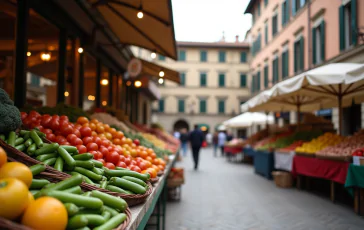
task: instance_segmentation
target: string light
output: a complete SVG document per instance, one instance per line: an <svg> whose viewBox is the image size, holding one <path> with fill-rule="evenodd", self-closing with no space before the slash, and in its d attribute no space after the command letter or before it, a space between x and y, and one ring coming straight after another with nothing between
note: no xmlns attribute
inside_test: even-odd
<svg viewBox="0 0 364 230"><path fill-rule="evenodd" d="M142 86L142 82L138 80L139 81L135 81L134 84L135 87L138 88Z"/></svg>
<svg viewBox="0 0 364 230"><path fill-rule="evenodd" d="M91 95L89 95L88 98L88 100L93 101L95 100L95 96Z"/></svg>
<svg viewBox="0 0 364 230"><path fill-rule="evenodd" d="M107 105L107 101L102 101L102 105L105 106Z"/></svg>
<svg viewBox="0 0 364 230"><path fill-rule="evenodd" d="M151 53L151 58L154 59L156 58L156 53L154 52Z"/></svg>
<svg viewBox="0 0 364 230"><path fill-rule="evenodd" d="M78 48L78 53L81 53L79 54L83 53L83 48L81 47Z"/></svg>
<svg viewBox="0 0 364 230"><path fill-rule="evenodd" d="M127 81L126 84L127 86L131 86L131 81Z"/></svg>
<svg viewBox="0 0 364 230"><path fill-rule="evenodd" d="M101 85L105 86L109 84L109 83L108 79L102 79L100 82Z"/></svg>
<svg viewBox="0 0 364 230"><path fill-rule="evenodd" d="M163 78L159 78L158 81L159 84L163 84L164 83L164 79Z"/></svg>
<svg viewBox="0 0 364 230"><path fill-rule="evenodd" d="M164 77L165 74L163 70L162 69L159 73L160 78L161 77Z"/></svg>
<svg viewBox="0 0 364 230"><path fill-rule="evenodd" d="M31 52L29 50L27 53L28 58L29 57L31 56Z"/></svg>
<svg viewBox="0 0 364 230"><path fill-rule="evenodd" d="M43 53L41 53L41 60L46 61L46 62L50 60L51 58L51 54L47 52L48 53L45 52Z"/></svg>
<svg viewBox="0 0 364 230"><path fill-rule="evenodd" d="M142 11L140 11L142 10L138 11L137 16L139 19L142 19L144 15Z"/></svg>
<svg viewBox="0 0 364 230"><path fill-rule="evenodd" d="M68 97L69 96L69 92L67 91L65 91L64 94L65 97Z"/></svg>

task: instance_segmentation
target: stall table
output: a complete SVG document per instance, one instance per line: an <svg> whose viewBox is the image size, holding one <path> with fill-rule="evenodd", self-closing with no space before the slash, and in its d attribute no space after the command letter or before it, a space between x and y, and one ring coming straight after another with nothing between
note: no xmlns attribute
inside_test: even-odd
<svg viewBox="0 0 364 230"><path fill-rule="evenodd" d="M257 152L251 147L246 147L244 148L243 149L243 153L248 156L253 157L255 156L255 152Z"/></svg>
<svg viewBox="0 0 364 230"><path fill-rule="evenodd" d="M301 186L301 179L300 175L311 177L320 178L328 180L331 182L331 200L334 201L335 199L335 182L341 184L345 184L347 174L350 163L349 162L337 161L323 159L300 156L295 155L293 159L292 174L297 177L297 187L300 188Z"/></svg>
<svg viewBox="0 0 364 230"><path fill-rule="evenodd" d="M169 157L170 160L163 175L160 177L158 182L154 186L153 192L151 194L144 203L130 208L132 216L131 221L126 230L133 230L137 229L140 230L144 229L147 225L150 218L153 213L157 218L157 223L153 224L153 225L157 226L157 229L165 229L166 208L167 192L166 180L171 169L175 163L178 158L178 154ZM152 213L155 209L156 207L156 212Z"/></svg>
<svg viewBox="0 0 364 230"><path fill-rule="evenodd" d="M295 155L295 153L294 151L286 152L275 151L274 154L274 156L275 168L278 169L290 172L292 171L292 167L293 159Z"/></svg>
<svg viewBox="0 0 364 230"><path fill-rule="evenodd" d="M271 174L274 169L274 156L273 152L263 151L256 151L255 154L254 159L254 163L255 173L262 175L268 179L272 179L272 174Z"/></svg>
<svg viewBox="0 0 364 230"><path fill-rule="evenodd" d="M224 148L224 152L226 155L229 161L232 157L236 157L234 158L236 159L237 154L242 153L243 149L243 147L241 146L229 146L225 145Z"/></svg>
<svg viewBox="0 0 364 230"><path fill-rule="evenodd" d="M360 215L364 215L364 166L358 165L350 164L347 175L345 185L345 187L352 196L354 196L354 209L356 213Z"/></svg>

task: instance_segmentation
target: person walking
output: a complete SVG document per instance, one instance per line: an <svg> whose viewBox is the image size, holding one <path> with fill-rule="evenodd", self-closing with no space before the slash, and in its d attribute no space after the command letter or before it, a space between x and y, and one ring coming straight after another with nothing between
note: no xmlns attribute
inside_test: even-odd
<svg viewBox="0 0 364 230"><path fill-rule="evenodd" d="M204 140L204 135L202 131L200 130L199 129L197 124L196 126L195 124L194 129L189 135L189 140L191 145L193 157L194 165L194 169L196 170L198 169L199 157L199 152L201 147Z"/></svg>
<svg viewBox="0 0 364 230"><path fill-rule="evenodd" d="M185 128L181 130L180 137L181 146L182 152L182 154L185 158L187 155L187 149L189 137L187 132L187 128L186 130Z"/></svg>
<svg viewBox="0 0 364 230"><path fill-rule="evenodd" d="M212 139L214 151L214 157L218 156L217 155L218 141L218 134L216 131L213 136L213 141Z"/></svg>
<svg viewBox="0 0 364 230"><path fill-rule="evenodd" d="M221 156L224 156L224 145L226 141L227 137L225 132L223 131L221 131L218 135L218 147L220 148L221 152Z"/></svg>

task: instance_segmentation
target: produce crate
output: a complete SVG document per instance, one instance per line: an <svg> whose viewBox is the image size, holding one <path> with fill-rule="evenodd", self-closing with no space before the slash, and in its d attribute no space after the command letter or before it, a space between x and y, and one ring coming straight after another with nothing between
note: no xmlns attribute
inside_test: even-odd
<svg viewBox="0 0 364 230"><path fill-rule="evenodd" d="M256 151L254 158L254 163L255 173L259 174L265 177L270 180L272 179L272 177L271 173L274 169L274 156L273 152L263 151Z"/></svg>
<svg viewBox="0 0 364 230"><path fill-rule="evenodd" d="M293 183L293 181L291 173L287 172L279 171L274 171L273 173L272 171L273 178L274 176L274 181L277 187L285 188L289 188L292 187Z"/></svg>
<svg viewBox="0 0 364 230"><path fill-rule="evenodd" d="M184 178L184 169L182 168L172 168L167 180L167 187L169 188L178 187L185 183Z"/></svg>

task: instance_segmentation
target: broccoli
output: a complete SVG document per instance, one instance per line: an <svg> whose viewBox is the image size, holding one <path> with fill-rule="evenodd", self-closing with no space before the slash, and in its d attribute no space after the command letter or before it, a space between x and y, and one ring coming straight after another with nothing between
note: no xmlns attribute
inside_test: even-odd
<svg viewBox="0 0 364 230"><path fill-rule="evenodd" d="M10 131L14 131L21 126L22 122L21 118L20 113L17 107L15 107L13 102L9 97L7 93L2 89L0 87L0 133L6 134L10 132Z"/></svg>

